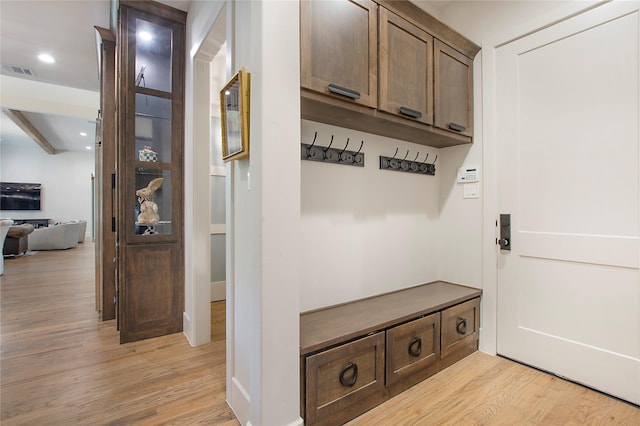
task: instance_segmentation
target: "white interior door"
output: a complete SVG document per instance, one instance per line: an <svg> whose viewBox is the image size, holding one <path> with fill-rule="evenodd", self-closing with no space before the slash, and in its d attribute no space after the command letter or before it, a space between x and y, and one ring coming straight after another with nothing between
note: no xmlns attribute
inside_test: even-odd
<svg viewBox="0 0 640 426"><path fill-rule="evenodd" d="M496 127L498 190L498 212L511 214L511 251L501 250L498 259L498 290L497 345L498 353L638 404L640 400L640 255L638 233L640 227L639 50L639 1L606 4L497 48L496 53Z"/></svg>

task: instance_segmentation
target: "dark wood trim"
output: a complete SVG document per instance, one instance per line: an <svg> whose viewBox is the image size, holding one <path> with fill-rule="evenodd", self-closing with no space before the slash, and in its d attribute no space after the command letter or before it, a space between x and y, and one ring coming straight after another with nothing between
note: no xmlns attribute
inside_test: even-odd
<svg viewBox="0 0 640 426"><path fill-rule="evenodd" d="M101 290L100 309L102 313L101 320L110 320L116 318L116 265L113 260L116 256L116 233L112 226L112 220L117 216L115 204L115 188L112 184L112 177L116 172L116 80L115 67L116 43L115 35L109 30L102 28L96 27L96 36L100 39L99 56L101 65L99 70L101 83L100 118L100 133L97 137L99 145L96 150L96 174L98 174L99 196L98 216L100 220L96 234L96 251L98 255L96 268L99 275L98 279Z"/></svg>
<svg viewBox="0 0 640 426"><path fill-rule="evenodd" d="M301 88L301 118L309 120L352 129L438 148L472 143L472 138L435 128L432 126L406 119L357 104L335 99Z"/></svg>
<svg viewBox="0 0 640 426"><path fill-rule="evenodd" d="M116 38L114 33L109 29L104 28L96 26L94 26L95 29L98 34L99 37L101 42L114 42L115 44Z"/></svg>
<svg viewBox="0 0 640 426"><path fill-rule="evenodd" d="M400 15L407 20L422 28L430 34L439 39L445 42L468 57L473 59L480 50L480 47L457 32L445 24L436 19L414 4L408 1L388 0L375 0L380 5Z"/></svg>
<svg viewBox="0 0 640 426"><path fill-rule="evenodd" d="M56 150L44 136L39 131L21 111L13 109L3 108L2 111L28 136L35 142L46 152L52 155L56 154Z"/></svg>
<svg viewBox="0 0 640 426"><path fill-rule="evenodd" d="M132 8L169 20L182 24L186 24L187 12L150 0L119 0L119 5L123 5Z"/></svg>
<svg viewBox="0 0 640 426"><path fill-rule="evenodd" d="M158 97L168 99L172 99L172 93L159 90L155 89L137 86L135 86L136 93L137 93Z"/></svg>

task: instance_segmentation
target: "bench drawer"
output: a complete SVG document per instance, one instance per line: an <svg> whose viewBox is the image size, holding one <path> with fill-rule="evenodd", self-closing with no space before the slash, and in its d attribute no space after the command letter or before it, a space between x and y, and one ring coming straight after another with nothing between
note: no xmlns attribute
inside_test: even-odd
<svg viewBox="0 0 640 426"><path fill-rule="evenodd" d="M407 383L407 387L437 372L437 363L440 351L440 313L435 313L389 329L386 336L386 381L388 386L407 378L415 376L416 380L409 379L410 383ZM429 369L430 365L435 368Z"/></svg>
<svg viewBox="0 0 640 426"><path fill-rule="evenodd" d="M441 334L441 359L457 353L470 353L477 349L478 340L479 322L480 298L476 298L441 311L441 325L442 329Z"/></svg>
<svg viewBox="0 0 640 426"><path fill-rule="evenodd" d="M385 352L384 331L311 356L306 358L306 424L335 424L352 418L366 411L386 399L385 383L384 378Z"/></svg>

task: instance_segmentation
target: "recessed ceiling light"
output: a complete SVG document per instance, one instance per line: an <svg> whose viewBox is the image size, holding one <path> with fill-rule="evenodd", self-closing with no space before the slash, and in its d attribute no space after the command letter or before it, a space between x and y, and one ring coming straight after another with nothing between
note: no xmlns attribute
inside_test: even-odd
<svg viewBox="0 0 640 426"><path fill-rule="evenodd" d="M54 63L55 61L55 60L51 55L44 53L41 54L37 56L42 62L49 63Z"/></svg>
<svg viewBox="0 0 640 426"><path fill-rule="evenodd" d="M151 41L152 39L153 38L151 33L147 31L139 31L137 34L140 39L144 41Z"/></svg>
<svg viewBox="0 0 640 426"><path fill-rule="evenodd" d="M80 132L80 135L83 136L87 136L87 133L85 132Z"/></svg>
<svg viewBox="0 0 640 426"><path fill-rule="evenodd" d="M86 146L87 151L88 150L91 150L93 148L90 146Z"/></svg>

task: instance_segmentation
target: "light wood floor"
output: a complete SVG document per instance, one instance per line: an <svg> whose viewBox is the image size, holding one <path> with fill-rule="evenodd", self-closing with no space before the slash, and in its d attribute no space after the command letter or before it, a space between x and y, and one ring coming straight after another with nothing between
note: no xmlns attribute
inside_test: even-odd
<svg viewBox="0 0 640 426"><path fill-rule="evenodd" d="M225 400L225 376L224 303L212 303L212 343L193 348L181 333L119 346L114 321L99 322L94 309L93 262L93 243L87 242L72 250L39 252L34 255L5 260L5 275L0 278L0 400L2 425L79 425L178 424L238 425ZM640 425L640 409L612 398L501 358L476 353L349 423L353 426L388 425L548 425L583 424Z"/></svg>
<svg viewBox="0 0 640 426"><path fill-rule="evenodd" d="M86 242L77 248L61 251L41 251L33 255L5 260L5 275L0 278L0 322L1 356L0 400L2 425L50 425L203 424L239 425L225 400L225 378L224 303L212 303L212 330L213 342L192 348L182 333L119 346L115 321L100 322L95 312L93 243Z"/></svg>

